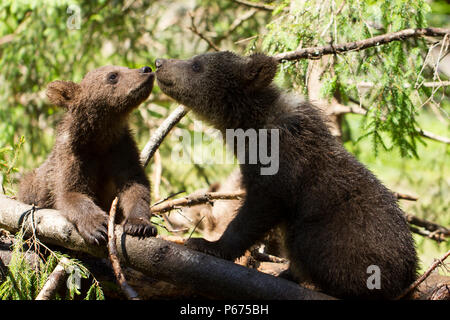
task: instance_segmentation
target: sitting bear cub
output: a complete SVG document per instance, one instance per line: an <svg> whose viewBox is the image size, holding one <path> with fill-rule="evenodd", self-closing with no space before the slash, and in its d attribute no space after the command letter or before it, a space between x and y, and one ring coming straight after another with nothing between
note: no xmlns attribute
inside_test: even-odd
<svg viewBox="0 0 450 320"><path fill-rule="evenodd" d="M136 236L152 236L156 234L156 228L151 224L149 207L150 199L150 189L149 182L139 161L139 153L128 126L128 115L148 97L152 90L155 76L150 67L144 67L140 69L131 69L115 66L105 66L89 72L79 84L68 81L55 81L49 84L46 93L50 102L67 110L57 130L56 142L47 160L38 168L23 177L19 190L19 200L40 207L57 209L74 225L85 240L90 243L104 243L107 238L107 226L108 212L114 197L118 196L119 202L118 213L126 233Z"/></svg>
<svg viewBox="0 0 450 320"><path fill-rule="evenodd" d="M163 92L190 108L201 118L220 130L224 137L227 129L258 130L263 129L278 130L279 169L275 174L261 175L262 164L241 163L242 181L247 195L235 218L231 222L219 240L212 242L201 239L190 239L187 243L188 247L228 259L235 259L277 225L283 230L284 242L290 262L291 273L297 281L309 280L330 295L342 298L395 298L416 278L417 258L414 243L404 215L392 193L363 165L354 158L330 133L318 109L311 104L282 91L272 84L277 68L277 61L261 53L244 57L228 52L199 54L190 60L156 59L156 75L158 84ZM380 287L371 285L371 275L379 278ZM256 149L248 141L244 150ZM256 142L268 140L266 135L265 139L257 137Z"/></svg>

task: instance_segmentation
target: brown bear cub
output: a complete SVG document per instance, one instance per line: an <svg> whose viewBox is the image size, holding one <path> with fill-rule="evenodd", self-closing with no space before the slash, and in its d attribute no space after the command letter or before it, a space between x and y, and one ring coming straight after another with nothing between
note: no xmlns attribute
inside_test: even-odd
<svg viewBox="0 0 450 320"><path fill-rule="evenodd" d="M272 84L277 68L277 61L263 54L255 54L244 58L227 51L198 55L188 60L157 59L156 77L161 90L179 102L189 107L200 117L224 133L229 130L267 129L270 133L275 128L278 133L278 151L270 144L266 149L278 152L278 171L274 174L262 174L263 162L240 164L243 183L248 195L234 218L218 241L211 242L201 239L192 239L187 243L188 247L228 259L236 259L275 226L280 226L284 235L284 242L291 264L291 272L297 281L309 280L328 294L342 298L394 298L416 279L417 259L414 243L404 216L393 194L363 165L354 158L330 133L318 109L311 104L282 91ZM246 153L254 146L246 142ZM269 132L261 144L268 140ZM263 139L258 137L256 144Z"/></svg>
<svg viewBox="0 0 450 320"><path fill-rule="evenodd" d="M49 84L46 93L50 102L67 110L57 130L56 142L47 160L38 168L23 177L19 191L19 200L39 207L59 209L68 220L74 224L83 238L90 243L104 243L107 238L107 222L109 209L115 196L119 197L118 216L125 232L131 235L144 237L156 235L156 228L150 223L150 184L140 163L138 149L128 126L128 115L148 97L152 90L155 76L150 67L131 69L115 66L105 66L89 72L79 84L68 81L55 81Z"/></svg>

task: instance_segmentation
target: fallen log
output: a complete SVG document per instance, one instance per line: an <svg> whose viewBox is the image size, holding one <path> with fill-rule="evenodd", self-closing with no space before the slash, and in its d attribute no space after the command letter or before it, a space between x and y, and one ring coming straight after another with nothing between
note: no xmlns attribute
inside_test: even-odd
<svg viewBox="0 0 450 320"><path fill-rule="evenodd" d="M195 292L207 297L222 299L265 299L308 300L329 300L335 298L300 286L287 280L266 274L217 258L191 250L183 246L157 238L150 238L140 239L122 233L121 226L116 226L115 231L118 256L122 263L151 277L168 282L181 287L188 288ZM26 234L34 228L36 235L42 242L60 246L71 250L84 252L95 256L104 258L108 255L106 246L98 246L88 245L78 233L72 224L67 221L57 210L47 209L36 209L33 215L27 214L32 207L0 194L0 227L14 233L23 228Z"/></svg>

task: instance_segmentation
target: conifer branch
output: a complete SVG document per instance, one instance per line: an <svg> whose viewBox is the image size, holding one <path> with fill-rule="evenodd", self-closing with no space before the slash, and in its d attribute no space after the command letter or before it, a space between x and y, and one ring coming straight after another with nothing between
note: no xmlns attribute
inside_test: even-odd
<svg viewBox="0 0 450 320"><path fill-rule="evenodd" d="M431 27L425 28L407 29L392 33L380 35L375 37L357 41L340 44L318 47L313 47L277 54L273 56L278 62L305 59L318 59L324 55L337 54L363 50L368 48L383 45L395 41L402 41L411 38L416 38L426 36L437 36L441 37L450 34L450 29L446 28L438 28Z"/></svg>

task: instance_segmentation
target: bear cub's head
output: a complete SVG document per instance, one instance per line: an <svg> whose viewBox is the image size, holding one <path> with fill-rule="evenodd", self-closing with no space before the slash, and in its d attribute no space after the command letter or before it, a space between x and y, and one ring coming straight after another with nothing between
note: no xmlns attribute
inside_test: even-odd
<svg viewBox="0 0 450 320"><path fill-rule="evenodd" d="M146 66L139 69L130 69L125 67L115 66L104 66L89 72L82 80L79 84L69 81L64 81L58 80L50 83L47 88L46 94L50 102L58 106L63 107L70 111L88 108L91 112L92 108L105 110L104 114L125 114L130 112L146 99L152 91L155 75L150 67Z"/></svg>
<svg viewBox="0 0 450 320"><path fill-rule="evenodd" d="M256 108L254 100L247 100L253 97L260 97L255 100L264 100L264 94L272 82L277 70L277 61L273 58L260 53L254 54L246 57L240 56L228 51L208 53L195 56L189 60L159 59L155 60L157 82L162 91L184 105L191 108L204 119L213 120L212 118L231 113L237 112L243 108Z"/></svg>

